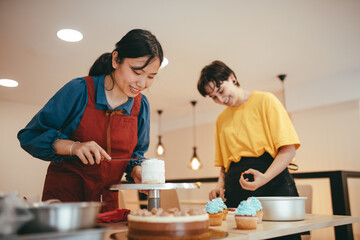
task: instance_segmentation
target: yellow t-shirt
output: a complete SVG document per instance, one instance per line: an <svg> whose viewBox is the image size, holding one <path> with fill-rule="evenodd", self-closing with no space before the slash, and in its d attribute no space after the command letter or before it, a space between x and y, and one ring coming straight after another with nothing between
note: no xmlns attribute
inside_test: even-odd
<svg viewBox="0 0 360 240"><path fill-rule="evenodd" d="M300 146L300 141L289 117L282 103L278 100L276 96L271 93L254 91L245 103L237 107L227 107L219 115L216 122L215 143L215 166L223 166L227 172L231 162L239 162L242 157L258 157L268 152L274 159L277 154L279 147L286 145L294 145L297 150Z"/></svg>

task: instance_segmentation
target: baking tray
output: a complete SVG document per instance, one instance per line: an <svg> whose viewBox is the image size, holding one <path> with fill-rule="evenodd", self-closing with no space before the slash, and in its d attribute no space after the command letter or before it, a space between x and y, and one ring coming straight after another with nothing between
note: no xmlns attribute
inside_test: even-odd
<svg viewBox="0 0 360 240"><path fill-rule="evenodd" d="M213 229L209 228L210 236L210 240L221 239L222 239L228 236L229 235L228 232L222 231L223 230ZM110 235L110 239L115 240L128 240L128 231L124 232L122 232L114 233ZM183 238L186 239L186 236Z"/></svg>
<svg viewBox="0 0 360 240"><path fill-rule="evenodd" d="M0 240L55 240L103 240L105 233L110 228L106 227L96 226L96 227L88 229L77 230L73 231L61 232L55 232L37 233L20 235L0 236Z"/></svg>

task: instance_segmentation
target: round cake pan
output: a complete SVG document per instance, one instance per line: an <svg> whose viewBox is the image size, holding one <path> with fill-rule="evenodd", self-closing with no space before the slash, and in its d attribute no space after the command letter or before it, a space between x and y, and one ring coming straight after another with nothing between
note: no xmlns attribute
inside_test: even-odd
<svg viewBox="0 0 360 240"><path fill-rule="evenodd" d="M64 232L74 230L84 229L89 228L93 228L96 224L97 220L97 216L99 212L101 206L101 202L78 202L56 203L49 203L41 202L39 203L35 203L33 206L29 207L29 211L33 214L34 218L29 222L24 225L19 231L24 234L27 233L54 232Z"/></svg>
<svg viewBox="0 0 360 240"><path fill-rule="evenodd" d="M263 211L263 221L291 221L304 220L305 216L305 201L308 197L256 197L262 203Z"/></svg>

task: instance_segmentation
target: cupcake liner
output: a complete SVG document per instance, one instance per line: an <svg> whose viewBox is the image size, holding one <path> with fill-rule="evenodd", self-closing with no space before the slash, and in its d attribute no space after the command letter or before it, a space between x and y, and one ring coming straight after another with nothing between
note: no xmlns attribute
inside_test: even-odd
<svg viewBox="0 0 360 240"><path fill-rule="evenodd" d="M228 210L224 209L223 210L223 215L222 220L225 221L226 221L227 213L228 215Z"/></svg>
<svg viewBox="0 0 360 240"><path fill-rule="evenodd" d="M221 226L222 224L223 214L221 211L220 213L216 213L214 214L208 213L209 215L209 225L212 226Z"/></svg>
<svg viewBox="0 0 360 240"><path fill-rule="evenodd" d="M263 215L263 211L259 210L261 211L257 211L258 223L261 223L262 221Z"/></svg>
<svg viewBox="0 0 360 240"><path fill-rule="evenodd" d="M236 225L238 229L247 230L252 230L257 228L258 218L257 216L247 216L235 215L235 219Z"/></svg>

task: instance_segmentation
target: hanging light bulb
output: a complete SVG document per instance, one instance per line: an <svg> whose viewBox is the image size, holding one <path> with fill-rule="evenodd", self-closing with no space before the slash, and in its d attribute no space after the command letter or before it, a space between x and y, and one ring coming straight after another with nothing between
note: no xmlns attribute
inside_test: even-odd
<svg viewBox="0 0 360 240"><path fill-rule="evenodd" d="M165 149L161 141L161 118L162 110L158 110L157 112L159 116L159 125L158 129L159 133L158 138L158 143L156 149L156 155L159 156L163 156L165 152Z"/></svg>
<svg viewBox="0 0 360 240"><path fill-rule="evenodd" d="M282 84L283 103L285 109L286 111L286 104L285 87L284 82L287 75L285 74L279 74L278 77ZM298 170L299 167L298 166L295 162L295 158L293 158L289 164L288 167L289 170L293 170L294 171ZM288 114L291 120L291 116L289 112Z"/></svg>
<svg viewBox="0 0 360 240"><path fill-rule="evenodd" d="M283 100L283 104L285 108L286 109L285 90L284 81L286 77L286 74L281 74L279 75L278 76L278 77L282 84L282 88Z"/></svg>
<svg viewBox="0 0 360 240"><path fill-rule="evenodd" d="M191 101L191 103L193 107L193 134L194 140L193 155L190 161L190 168L193 170L197 170L201 168L202 166L202 165L197 155L196 150L197 150L196 145L196 136L195 119L195 106L197 102L198 101Z"/></svg>
<svg viewBox="0 0 360 240"><path fill-rule="evenodd" d="M190 162L190 166L193 170L197 170L201 167L201 163L197 156L196 151L196 147L193 147L193 156Z"/></svg>
<svg viewBox="0 0 360 240"><path fill-rule="evenodd" d="M156 154L159 156L163 156L165 151L164 146L162 144L161 140L161 136L159 135L158 137L159 141L158 139L158 144L156 150Z"/></svg>

